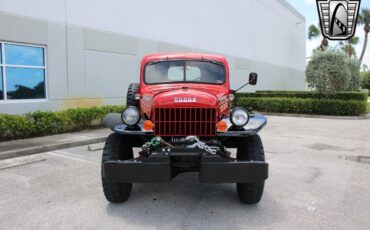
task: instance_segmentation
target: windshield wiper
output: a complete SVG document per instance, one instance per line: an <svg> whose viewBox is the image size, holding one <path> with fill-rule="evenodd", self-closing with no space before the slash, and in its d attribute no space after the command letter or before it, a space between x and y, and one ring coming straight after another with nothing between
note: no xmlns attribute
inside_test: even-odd
<svg viewBox="0 0 370 230"><path fill-rule="evenodd" d="M150 62L146 64L147 66L156 64L162 61L163 60L158 60L156 61Z"/></svg>
<svg viewBox="0 0 370 230"><path fill-rule="evenodd" d="M220 62L214 60L202 58L202 62L203 61L209 62L214 64L223 66L224 65Z"/></svg>
<svg viewBox="0 0 370 230"><path fill-rule="evenodd" d="M157 60L155 61L149 62L145 65L151 65L159 63L159 62L168 61L168 58L164 58L162 59Z"/></svg>

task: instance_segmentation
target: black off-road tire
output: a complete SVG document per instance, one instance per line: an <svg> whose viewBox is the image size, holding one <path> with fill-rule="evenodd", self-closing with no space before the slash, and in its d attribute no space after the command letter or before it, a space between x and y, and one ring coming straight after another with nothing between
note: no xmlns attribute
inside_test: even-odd
<svg viewBox="0 0 370 230"><path fill-rule="evenodd" d="M132 183L110 182L103 174L103 163L110 160L127 160L133 158L133 150L129 143L129 141L121 135L114 133L107 138L103 151L101 169L101 174L103 191L105 196L107 200L113 203L118 203L123 202L127 200L131 192L132 188Z"/></svg>
<svg viewBox="0 0 370 230"><path fill-rule="evenodd" d="M237 150L237 160L260 161L265 161L265 156L263 146L261 139L258 134L240 139ZM237 192L239 199L242 203L250 204L254 204L258 203L261 199L263 193L264 187L264 181L254 183L236 183Z"/></svg>
<svg viewBox="0 0 370 230"><path fill-rule="evenodd" d="M135 95L137 94L140 85L137 83L131 83L128 88L126 100L127 100L126 103L127 107L130 106L134 106L138 108L139 108L139 101L137 100L135 100Z"/></svg>

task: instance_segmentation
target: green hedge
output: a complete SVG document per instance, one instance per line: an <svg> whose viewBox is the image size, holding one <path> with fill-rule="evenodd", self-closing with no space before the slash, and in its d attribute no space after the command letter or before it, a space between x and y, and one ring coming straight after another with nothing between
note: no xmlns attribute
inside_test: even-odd
<svg viewBox="0 0 370 230"><path fill-rule="evenodd" d="M63 133L77 131L88 128L96 127L101 125L102 118L107 114L111 112L121 112L124 107L122 106L104 106L100 107L82 108L71 109L56 112L42 111L31 112L23 115L16 115L0 114L0 141L40 136Z"/></svg>
<svg viewBox="0 0 370 230"><path fill-rule="evenodd" d="M320 98L322 99L302 98L295 98L269 97L242 97L238 99L237 104L238 106L247 107L251 107L255 110L268 112L285 113L310 114L328 115L345 116L354 116L364 114L366 113L366 102L358 100L343 100Z"/></svg>
<svg viewBox="0 0 370 230"><path fill-rule="evenodd" d="M258 91L255 93L237 93L237 97L241 98L244 97L283 97L292 98L313 99L328 99L349 100L354 100L367 101L368 96L366 93L358 92L344 92L329 94L320 94L315 92L303 91Z"/></svg>

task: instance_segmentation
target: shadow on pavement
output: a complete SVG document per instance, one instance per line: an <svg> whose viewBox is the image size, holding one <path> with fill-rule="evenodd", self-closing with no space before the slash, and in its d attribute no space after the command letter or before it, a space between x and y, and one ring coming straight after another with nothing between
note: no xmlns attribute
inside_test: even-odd
<svg viewBox="0 0 370 230"><path fill-rule="evenodd" d="M281 210L281 206L269 195L267 188L261 202L256 205L249 205L241 204L237 198L235 184L202 184L198 182L198 173L187 173L181 174L170 183L152 184L134 184L133 190L130 198L126 203L118 204L107 203L106 211L109 216L123 219L130 224L143 227L153 227L168 228L203 229L214 228L242 229L246 224L256 226L266 226L280 221L284 212Z"/></svg>

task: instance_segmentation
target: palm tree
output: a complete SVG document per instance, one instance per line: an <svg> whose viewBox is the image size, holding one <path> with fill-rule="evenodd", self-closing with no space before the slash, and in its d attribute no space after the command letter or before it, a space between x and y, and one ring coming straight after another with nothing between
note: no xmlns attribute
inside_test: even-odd
<svg viewBox="0 0 370 230"><path fill-rule="evenodd" d="M368 65L364 64L362 65L363 71L364 72L366 72L368 68Z"/></svg>
<svg viewBox="0 0 370 230"><path fill-rule="evenodd" d="M365 35L363 47L360 57L359 62L360 60L360 64L362 63L367 47L368 39L368 35L370 31L370 9L364 8L361 12L358 18L358 23L362 25L363 23L364 27Z"/></svg>
<svg viewBox="0 0 370 230"><path fill-rule="evenodd" d="M308 37L311 41L311 39L319 37L321 35L322 35L321 31L320 26L318 27L312 24L308 29ZM327 49L328 45L328 40L324 37L323 37L320 45L320 49L323 51Z"/></svg>
<svg viewBox="0 0 370 230"><path fill-rule="evenodd" d="M350 58L352 58L352 56L356 57L356 54L354 46L358 44L359 40L359 37L355 36L351 38L344 43L342 42L340 43L342 47L341 47L344 52L347 53Z"/></svg>

